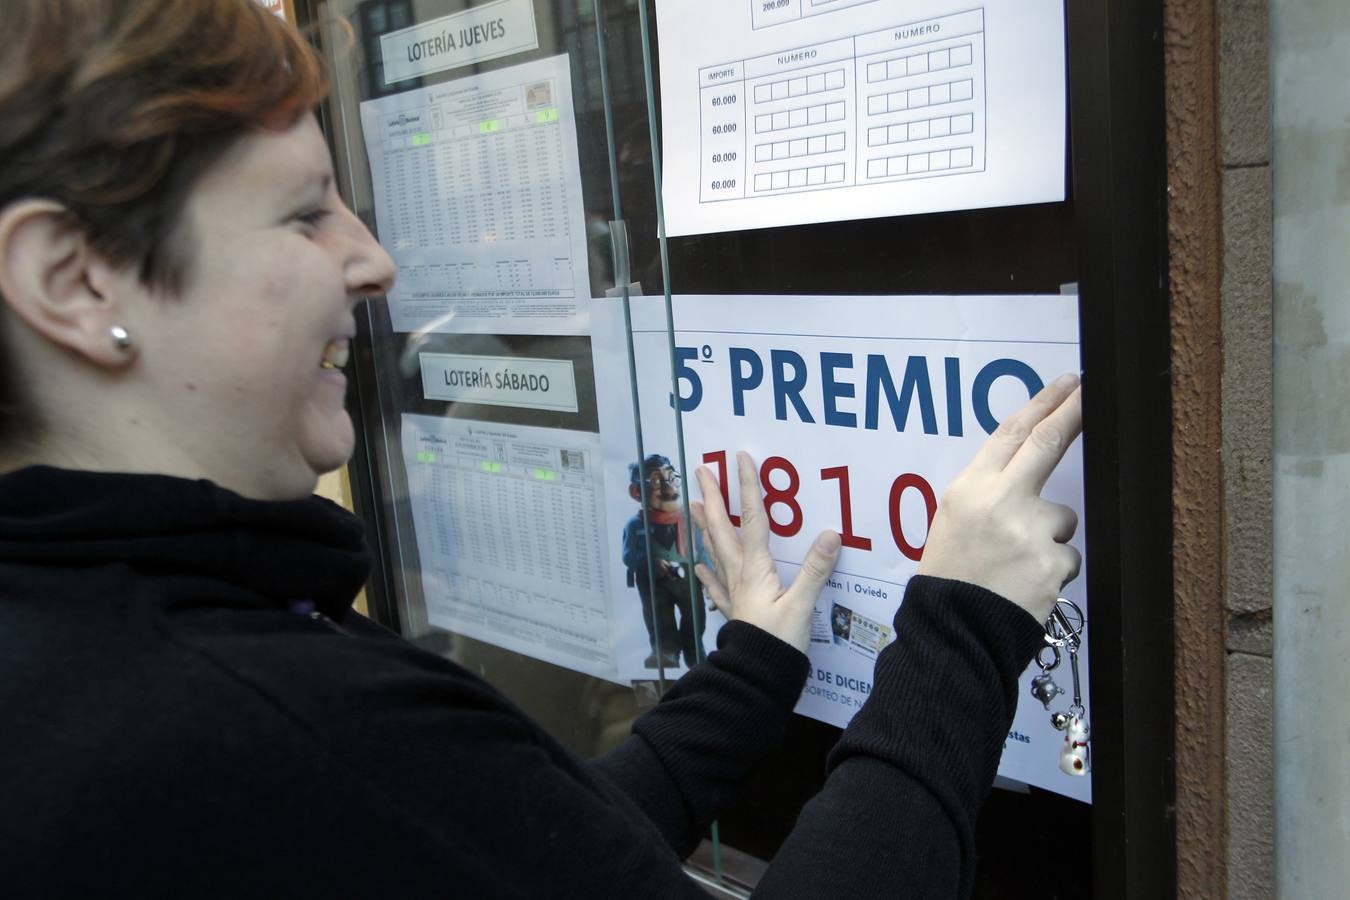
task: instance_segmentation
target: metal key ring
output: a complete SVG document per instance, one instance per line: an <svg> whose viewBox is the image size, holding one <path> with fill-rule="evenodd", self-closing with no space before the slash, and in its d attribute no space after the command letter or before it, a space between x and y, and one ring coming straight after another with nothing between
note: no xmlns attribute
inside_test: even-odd
<svg viewBox="0 0 1350 900"><path fill-rule="evenodd" d="M1070 600L1063 598L1058 598L1045 625L1047 644L1058 646L1080 638L1085 627L1085 618L1080 608Z"/></svg>
<svg viewBox="0 0 1350 900"><path fill-rule="evenodd" d="M1035 658L1037 665L1041 668L1043 672L1048 672L1058 667L1061 661L1061 655L1058 647L1053 644L1049 644L1038 649ZM1048 649L1053 655L1053 660L1047 664L1042 659L1042 654Z"/></svg>

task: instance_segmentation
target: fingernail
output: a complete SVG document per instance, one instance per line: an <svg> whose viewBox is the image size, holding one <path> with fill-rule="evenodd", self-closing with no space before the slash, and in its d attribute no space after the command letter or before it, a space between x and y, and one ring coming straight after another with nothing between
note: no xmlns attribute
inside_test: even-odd
<svg viewBox="0 0 1350 900"><path fill-rule="evenodd" d="M1079 382L1079 375L1072 373L1067 373L1060 376L1054 380L1053 385L1058 388L1065 389L1070 389L1076 386Z"/></svg>

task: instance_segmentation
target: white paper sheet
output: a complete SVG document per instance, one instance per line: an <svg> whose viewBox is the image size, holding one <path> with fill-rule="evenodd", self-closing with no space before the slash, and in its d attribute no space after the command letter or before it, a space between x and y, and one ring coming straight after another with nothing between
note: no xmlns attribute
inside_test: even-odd
<svg viewBox="0 0 1350 900"><path fill-rule="evenodd" d="M867 697L876 654L889 640L893 617L926 538L929 506L975 453L999 418L1019 407L1040 383L1079 367L1077 298L1061 296L977 297L916 297L676 296L674 310L680 364L687 485L697 465L734 468L735 451L745 449L766 467L771 485L785 493L770 509L778 529L771 545L784 579L791 578L819 529L837 528L847 539L834 577L824 591L813 622L812 675L796 710L808 716L843 727ZM1033 662L1021 680L1017 714L1006 745L999 774L1088 802L1091 778L1067 776L1057 769L1063 734L1052 729L1049 712L1029 695L1030 679L1040 671ZM627 462L635 457L629 392L618 388L600 395L608 517L617 547L618 524L637 509L627 494ZM642 678L645 640L636 597L616 553L611 555L612 618L619 675ZM643 365L639 385L646 451L677 455L668 368L663 365ZM597 384L625 384L625 331L620 300L596 302L593 341ZM633 339L639 361L667 358L662 299L633 298ZM1044 497L1083 512L1081 444L1073 446L1045 488ZM1079 653L1084 702L1090 718L1087 641ZM1085 571L1063 594L1086 609ZM1067 656L1053 677L1067 692L1073 688ZM720 619L713 618L704 637L710 647ZM1051 709L1067 709L1072 697L1060 696ZM738 491L730 485L731 507L739 509ZM1072 543L1083 551L1082 528Z"/></svg>
<svg viewBox="0 0 1350 900"><path fill-rule="evenodd" d="M504 425L405 413L402 422L402 442L429 621L436 626L585 674L616 681L607 609L607 551L599 437L594 433Z"/></svg>
<svg viewBox="0 0 1350 900"><path fill-rule="evenodd" d="M657 7L663 123L664 203L668 235L677 235L1056 201L1065 199L1065 59L1063 0L901 0L659 0Z"/></svg>
<svg viewBox="0 0 1350 900"><path fill-rule="evenodd" d="M398 265L398 280L388 298L393 330L501 334L585 334L590 290L579 160L568 57L561 55L361 103L362 128L370 158L379 239Z"/></svg>

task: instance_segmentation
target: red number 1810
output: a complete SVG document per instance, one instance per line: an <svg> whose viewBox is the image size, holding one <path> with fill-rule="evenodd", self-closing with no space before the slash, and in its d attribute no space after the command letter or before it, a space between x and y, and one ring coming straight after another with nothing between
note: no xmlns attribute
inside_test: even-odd
<svg viewBox="0 0 1350 900"><path fill-rule="evenodd" d="M759 474L772 533L782 537L791 537L799 533L803 525L804 515L797 497L801 483L800 473L786 457L772 456L762 462ZM905 534L900 514L901 501L907 489L917 490L925 505L927 523L930 527L937 508L937 498L929 482L918 474L906 473L895 479L889 492L888 511L891 534L898 550L909 560L920 561L926 539L915 544ZM837 481L840 500L841 541L843 546L868 551L872 550L872 539L854 533L850 484L848 466L824 468L819 473L822 481ZM724 505L730 506L729 493L727 451L704 453L703 464L715 466ZM780 488L773 483L771 476L777 470L787 475L787 485ZM791 515L786 522L781 522L773 515L778 507L786 507ZM728 514L732 525L740 526L740 516Z"/></svg>

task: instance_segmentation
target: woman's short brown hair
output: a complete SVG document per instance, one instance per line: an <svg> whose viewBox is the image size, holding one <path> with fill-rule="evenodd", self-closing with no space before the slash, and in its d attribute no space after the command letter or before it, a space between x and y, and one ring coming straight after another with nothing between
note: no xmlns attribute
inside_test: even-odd
<svg viewBox="0 0 1350 900"><path fill-rule="evenodd" d="M136 267L144 284L171 292L179 285L189 257L178 226L184 200L195 181L237 137L254 128L284 128L322 99L328 87L320 58L298 33L251 0L4 0L5 50L0 56L0 209L20 198L37 197L60 201L100 255L113 264ZM13 435L22 407L13 378L0 370L0 439Z"/></svg>

